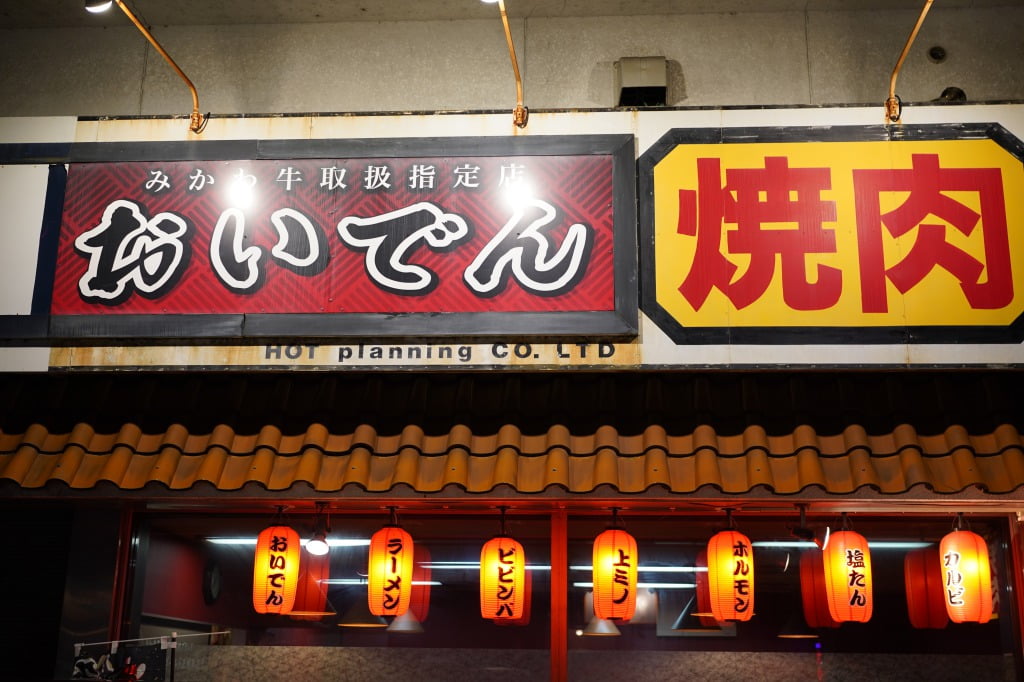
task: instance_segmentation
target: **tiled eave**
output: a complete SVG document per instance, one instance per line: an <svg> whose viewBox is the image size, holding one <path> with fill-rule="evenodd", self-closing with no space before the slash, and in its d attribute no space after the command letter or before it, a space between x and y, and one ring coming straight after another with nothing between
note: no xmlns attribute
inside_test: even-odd
<svg viewBox="0 0 1024 682"><path fill-rule="evenodd" d="M0 432L0 491L59 496L221 496L444 497L448 496L599 497L772 497L844 496L867 498L1017 499L1024 482L1024 439L1016 427L1005 423L986 433L972 433L955 424L936 434L922 434L906 424L882 434L869 434L862 425L852 424L836 434L820 434L811 426L799 426L789 433L770 435L758 424L728 436L705 424L685 434L670 434L662 425L651 425L639 433L621 433L609 424L587 433L574 433L564 426L552 425L544 433L524 434L512 423L486 434L458 424L446 432L428 434L412 423L397 433L380 433L366 423L340 433L314 423L303 432L286 434L273 424L244 434L222 424L207 432L194 432L176 423L156 433L127 422L115 431L99 432L87 423L78 423L68 432L55 432L37 423L17 433Z"/></svg>

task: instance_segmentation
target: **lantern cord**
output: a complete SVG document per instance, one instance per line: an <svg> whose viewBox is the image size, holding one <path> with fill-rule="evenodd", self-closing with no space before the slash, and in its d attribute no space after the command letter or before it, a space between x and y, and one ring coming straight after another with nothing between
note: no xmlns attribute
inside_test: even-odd
<svg viewBox="0 0 1024 682"><path fill-rule="evenodd" d="M500 514L500 536L507 536L506 523L506 513L507 507L503 506L499 506Z"/></svg>
<svg viewBox="0 0 1024 682"><path fill-rule="evenodd" d="M958 512L954 521L953 529L957 531L962 530L964 525L964 516L963 512Z"/></svg>
<svg viewBox="0 0 1024 682"><path fill-rule="evenodd" d="M735 527L732 516L732 512L733 512L732 508L725 509L726 515L726 522L728 530L733 530Z"/></svg>
<svg viewBox="0 0 1024 682"><path fill-rule="evenodd" d="M618 514L619 508L617 507L611 507L612 515L612 521L611 528L620 528L621 526L620 522L618 518Z"/></svg>
<svg viewBox="0 0 1024 682"><path fill-rule="evenodd" d="M393 526L398 526L397 509L395 506L388 507L390 514L390 524Z"/></svg>
<svg viewBox="0 0 1024 682"><path fill-rule="evenodd" d="M850 526L846 511L841 514L841 529L845 531L845 530L849 530Z"/></svg>

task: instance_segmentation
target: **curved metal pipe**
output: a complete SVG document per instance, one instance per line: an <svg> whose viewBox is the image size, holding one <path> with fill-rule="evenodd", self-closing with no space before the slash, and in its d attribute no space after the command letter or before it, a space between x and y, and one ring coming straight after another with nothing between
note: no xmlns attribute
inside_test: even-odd
<svg viewBox="0 0 1024 682"><path fill-rule="evenodd" d="M899 123L901 118L902 106L901 100L895 94L896 83L899 72L912 44L916 37L934 0L926 0L915 26L909 36L891 75L889 91L889 95L885 103L886 117L890 122Z"/></svg>
<svg viewBox="0 0 1024 682"><path fill-rule="evenodd" d="M499 9L509 50L512 66L516 83L517 99L517 103L513 113L513 121L516 126L522 128L526 126L529 114L528 110L523 104L523 88L513 41L504 3L504 0L498 0Z"/></svg>
<svg viewBox="0 0 1024 682"><path fill-rule="evenodd" d="M130 9L126 6L122 0L114 0L117 5L126 15L186 84L190 90L193 102L193 108L190 117L190 130L197 134L202 132L206 124L206 119L199 113L199 104L197 91L192 82Z"/></svg>

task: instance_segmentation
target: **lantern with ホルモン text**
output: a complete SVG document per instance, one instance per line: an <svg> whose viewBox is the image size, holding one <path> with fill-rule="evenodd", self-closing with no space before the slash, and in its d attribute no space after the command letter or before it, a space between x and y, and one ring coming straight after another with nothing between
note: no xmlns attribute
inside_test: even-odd
<svg viewBox="0 0 1024 682"><path fill-rule="evenodd" d="M292 611L295 599L300 563L300 540L297 532L291 527L274 525L265 529L258 535L254 563L253 592L253 606L257 613L268 614L286 614Z"/></svg>
<svg viewBox="0 0 1024 682"><path fill-rule="evenodd" d="M593 599L595 616L600 619L626 621L632 618L635 609L638 569L637 545L635 539L627 532L620 528L610 528L598 535L593 544Z"/></svg>
<svg viewBox="0 0 1024 682"><path fill-rule="evenodd" d="M908 552L904 559L904 569L905 591L909 619L913 628L924 629L938 629L945 628L949 621L944 600L943 574L938 548L933 546Z"/></svg>
<svg viewBox="0 0 1024 682"><path fill-rule="evenodd" d="M987 545L981 536L969 530L957 529L942 538L939 549L942 571L945 607L949 617L954 623L974 622L985 623L990 620L993 608L990 567Z"/></svg>
<svg viewBox="0 0 1024 682"><path fill-rule="evenodd" d="M866 622L870 620L873 609L873 589L870 554L868 542L862 535L850 530L843 530L832 533L823 550L823 558L826 595L831 618L837 622Z"/></svg>
<svg viewBox="0 0 1024 682"><path fill-rule="evenodd" d="M372 536L369 551L368 576L368 604L370 612L377 616L399 616L404 614L409 606L412 590L412 579L414 564L414 545L410 534L398 526L393 524L382 528Z"/></svg>
<svg viewBox="0 0 1024 682"><path fill-rule="evenodd" d="M726 530L718 533L709 540L707 548L707 571L711 610L717 621L747 621L752 617L754 608L754 566L751 542L745 535L734 530Z"/></svg>
<svg viewBox="0 0 1024 682"><path fill-rule="evenodd" d="M523 615L526 596L526 559L522 544L504 534L490 539L482 548L480 562L480 605L482 617L496 621L520 619Z"/></svg>

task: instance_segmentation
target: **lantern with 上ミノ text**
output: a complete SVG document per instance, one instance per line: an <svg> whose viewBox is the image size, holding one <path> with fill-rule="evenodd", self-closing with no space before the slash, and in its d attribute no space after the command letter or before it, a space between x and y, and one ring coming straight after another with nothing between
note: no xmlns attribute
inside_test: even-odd
<svg viewBox="0 0 1024 682"><path fill-rule="evenodd" d="M848 530L842 530L831 534L829 541L823 550L826 595L831 618L837 622L866 622L870 620L873 609L873 588L870 553L867 540L861 534Z"/></svg>
<svg viewBox="0 0 1024 682"><path fill-rule="evenodd" d="M942 572L945 605L949 618L955 623L973 622L986 624L992 616L993 606L989 557L987 545L981 536L971 531L958 528L941 539L939 550Z"/></svg>
<svg viewBox="0 0 1024 682"><path fill-rule="evenodd" d="M710 539L707 548L707 573L711 610L717 621L747 621L752 617L754 608L754 565L752 548L749 538L735 530L726 530L718 533Z"/></svg>
<svg viewBox="0 0 1024 682"><path fill-rule="evenodd" d="M257 613L266 614L287 614L293 610L300 566L300 540L297 532L290 527L274 525L265 529L258 535L254 563L253 592L253 606Z"/></svg>
<svg viewBox="0 0 1024 682"><path fill-rule="evenodd" d="M629 621L635 612L638 572L637 544L634 538L622 528L612 527L598 535L593 544L593 599L595 616L600 619L608 620Z"/></svg>
<svg viewBox="0 0 1024 682"><path fill-rule="evenodd" d="M399 616L404 614L409 607L412 590L412 580L414 564L414 544L410 534L393 522L372 535L369 551L368 574L368 604L370 612L377 616Z"/></svg>

